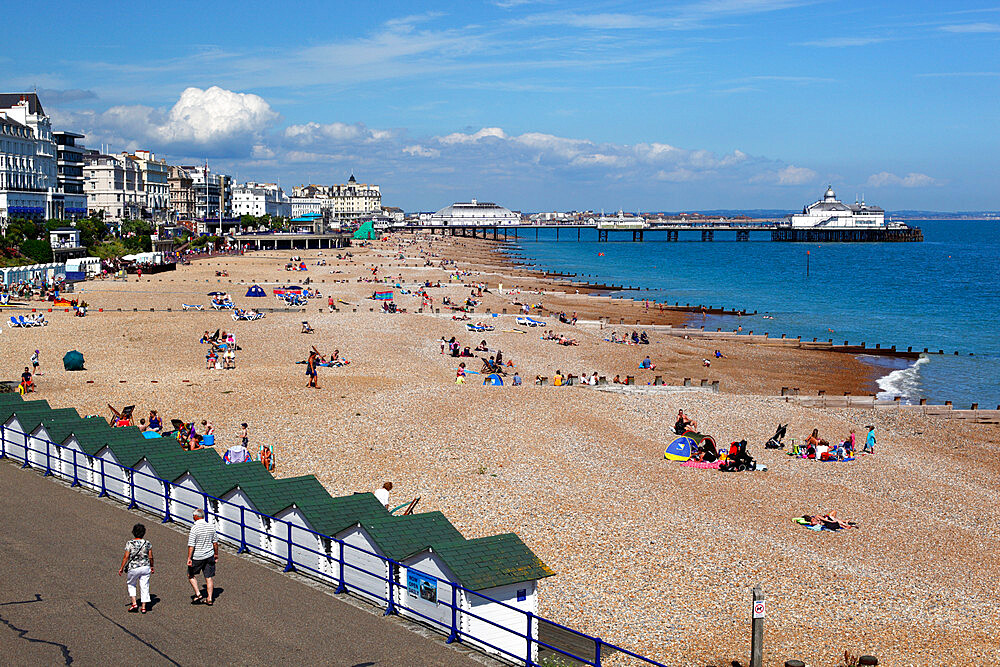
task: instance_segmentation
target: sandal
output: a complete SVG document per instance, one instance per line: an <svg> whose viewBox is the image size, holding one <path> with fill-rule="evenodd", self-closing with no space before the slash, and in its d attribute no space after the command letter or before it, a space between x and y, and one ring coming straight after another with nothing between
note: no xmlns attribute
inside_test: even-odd
<svg viewBox="0 0 1000 667"><path fill-rule="evenodd" d="M196 605L200 604L205 600L204 596L196 596L192 597L191 605Z"/></svg>
<svg viewBox="0 0 1000 667"><path fill-rule="evenodd" d="M203 604L207 606L213 606L214 602L214 601L210 599L206 599Z"/></svg>
<svg viewBox="0 0 1000 667"><path fill-rule="evenodd" d="M147 612L147 610L145 606L142 606L140 610L141 614L146 614Z"/></svg>
<svg viewBox="0 0 1000 667"><path fill-rule="evenodd" d="M138 609L139 608L138 604L131 604L127 609L128 614L129 613L135 613Z"/></svg>

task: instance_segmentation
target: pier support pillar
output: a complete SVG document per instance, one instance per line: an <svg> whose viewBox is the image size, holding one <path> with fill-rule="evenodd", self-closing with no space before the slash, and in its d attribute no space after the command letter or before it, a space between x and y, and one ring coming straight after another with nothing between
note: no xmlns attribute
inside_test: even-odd
<svg viewBox="0 0 1000 667"><path fill-rule="evenodd" d="M714 230L702 230L702 241L714 241Z"/></svg>

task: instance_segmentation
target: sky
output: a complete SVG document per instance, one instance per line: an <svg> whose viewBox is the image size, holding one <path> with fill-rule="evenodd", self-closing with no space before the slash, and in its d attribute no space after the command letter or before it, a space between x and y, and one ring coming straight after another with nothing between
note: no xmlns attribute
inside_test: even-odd
<svg viewBox="0 0 1000 667"><path fill-rule="evenodd" d="M147 148L179 165L204 162L243 181L278 182L287 190L299 183L344 183L349 176L382 186L383 203L411 210L435 210L455 201L490 200L520 211L585 210L797 209L819 198L829 183L845 201L860 196L887 209L1000 210L1000 4L987 2L841 2L813 0L689 0L678 2L508 0L425 3L403 2L177 2L133 2L125 12L113 3L16 2L5 8L5 48L0 56L0 92L37 91L56 129L84 132L86 146L113 152Z"/></svg>

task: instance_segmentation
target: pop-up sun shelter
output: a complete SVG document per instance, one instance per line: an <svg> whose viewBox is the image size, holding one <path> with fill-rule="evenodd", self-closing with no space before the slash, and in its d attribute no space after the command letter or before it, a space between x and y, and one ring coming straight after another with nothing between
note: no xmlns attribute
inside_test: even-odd
<svg viewBox="0 0 1000 667"><path fill-rule="evenodd" d="M499 374L494 373L486 376L483 383L484 385L501 386L503 385L503 381Z"/></svg>
<svg viewBox="0 0 1000 667"><path fill-rule="evenodd" d="M265 291L258 285L255 284L250 287L246 293L245 297L266 297L267 295Z"/></svg>
<svg viewBox="0 0 1000 667"><path fill-rule="evenodd" d="M63 358L64 368L68 371L76 371L85 370L84 365L84 357L79 351L74 350L66 353Z"/></svg>
<svg viewBox="0 0 1000 667"><path fill-rule="evenodd" d="M691 438L686 436L681 436L674 439L667 447L664 453L664 457L669 460L680 461L686 461L690 459L696 442Z"/></svg>

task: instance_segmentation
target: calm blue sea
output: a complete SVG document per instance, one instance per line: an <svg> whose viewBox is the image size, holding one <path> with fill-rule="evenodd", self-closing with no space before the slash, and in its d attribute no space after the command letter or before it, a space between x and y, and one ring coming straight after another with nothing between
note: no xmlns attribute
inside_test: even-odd
<svg viewBox="0 0 1000 667"><path fill-rule="evenodd" d="M742 308L759 315L741 318L742 329L824 340L879 343L884 347L945 350L945 356L931 355L915 363L869 358L864 360L894 371L879 382L885 395L900 395L912 400L927 398L932 404L951 399L958 408L977 402L986 409L1000 405L1000 221L918 221L926 239L921 243L775 243L762 233L757 241L736 242L734 233L716 233L714 242L700 242L700 232L681 233L679 242L662 241L663 233L647 233L643 243L632 242L629 233L612 233L610 242L598 243L596 230L584 230L578 242L576 230L562 230L558 241L554 230L541 230L537 241L532 230L514 244L528 261L548 270L580 274L582 281L641 287L642 292L628 291L614 294L621 297ZM735 329L736 318L712 317L706 326ZM807 250L810 270L806 276Z"/></svg>

